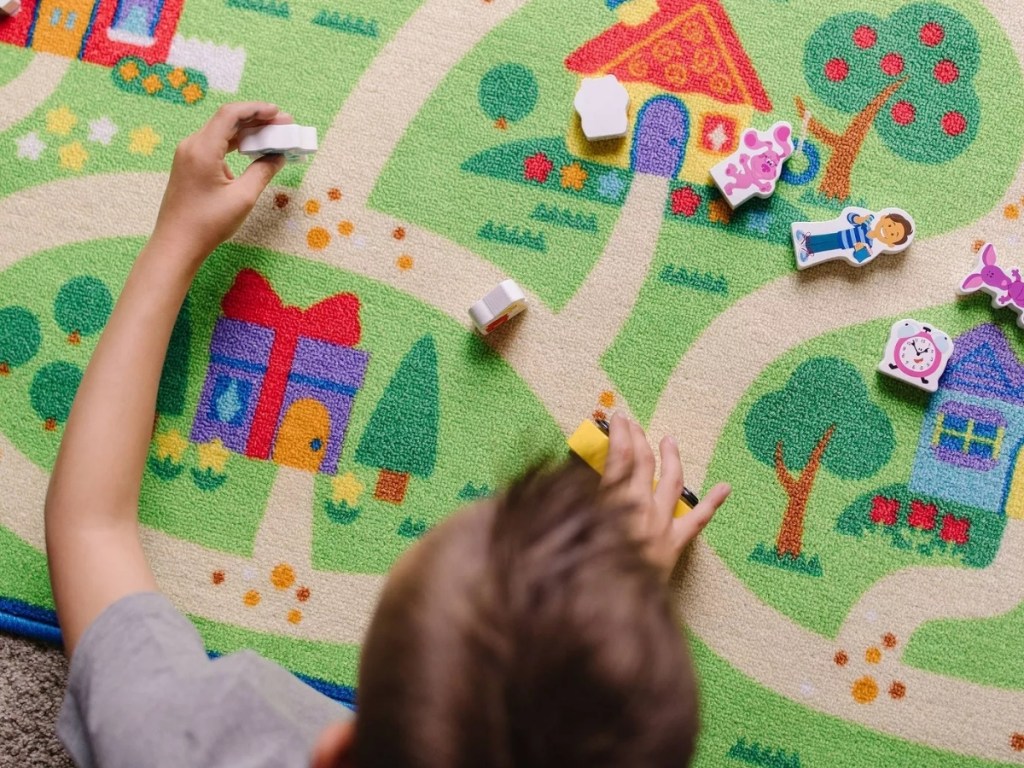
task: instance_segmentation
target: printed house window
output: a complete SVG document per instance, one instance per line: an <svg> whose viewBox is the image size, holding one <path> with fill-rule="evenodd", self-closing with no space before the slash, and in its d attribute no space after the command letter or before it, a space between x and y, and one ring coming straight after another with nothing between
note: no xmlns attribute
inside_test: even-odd
<svg viewBox="0 0 1024 768"><path fill-rule="evenodd" d="M988 470L994 467L999 459L1007 420L998 411L949 401L942 406L937 417L931 443L936 457L942 461L962 467L979 470Z"/></svg>
<svg viewBox="0 0 1024 768"><path fill-rule="evenodd" d="M730 116L709 114L704 116L701 128L701 146L705 151L717 154L729 154L737 148L737 121Z"/></svg>
<svg viewBox="0 0 1024 768"><path fill-rule="evenodd" d="M231 377L221 375L216 378L208 416L210 420L236 426L242 424L249 409L252 388L249 382Z"/></svg>
<svg viewBox="0 0 1024 768"><path fill-rule="evenodd" d="M108 37L112 40L139 46L152 46L155 42L154 33L159 20L163 0L119 0L112 23L108 31Z"/></svg>

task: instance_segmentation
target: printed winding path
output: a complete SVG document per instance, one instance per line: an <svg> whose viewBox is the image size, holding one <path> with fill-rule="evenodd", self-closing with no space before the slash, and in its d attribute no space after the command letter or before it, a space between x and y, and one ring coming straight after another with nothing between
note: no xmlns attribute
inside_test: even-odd
<svg viewBox="0 0 1024 768"><path fill-rule="evenodd" d="M13 79L0 87L0 104L3 108L0 112L0 132L4 131L27 117L49 98L59 85L71 64L72 59L45 53L35 53L24 70Z"/></svg>

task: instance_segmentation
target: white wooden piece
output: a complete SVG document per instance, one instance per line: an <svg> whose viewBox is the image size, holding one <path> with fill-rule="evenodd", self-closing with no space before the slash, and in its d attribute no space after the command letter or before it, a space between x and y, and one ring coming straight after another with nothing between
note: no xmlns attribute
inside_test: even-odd
<svg viewBox="0 0 1024 768"><path fill-rule="evenodd" d="M0 15L14 16L20 11L21 5L20 0L0 0Z"/></svg>
<svg viewBox="0 0 1024 768"><path fill-rule="evenodd" d="M251 157L259 157L272 154L283 154L290 161L298 160L316 152L318 147L316 128L291 124L272 124L256 128L243 130L240 134L238 152Z"/></svg>
<svg viewBox="0 0 1024 768"><path fill-rule="evenodd" d="M898 208L886 208L876 212L861 207L846 207L836 219L820 222L794 222L791 228L797 269L805 269L827 261L844 259L855 266L861 266L886 253L890 254L902 252L912 244L916 229L915 221L905 210Z"/></svg>
<svg viewBox="0 0 1024 768"><path fill-rule="evenodd" d="M478 332L486 335L526 309L525 294L515 281L509 279L504 281L469 308L469 313Z"/></svg>
<svg viewBox="0 0 1024 768"><path fill-rule="evenodd" d="M910 319L903 319L892 325L888 341L878 369L882 374L907 383L931 393L935 392L954 348L954 343L946 333L932 326Z"/></svg>
<svg viewBox="0 0 1024 768"><path fill-rule="evenodd" d="M734 209L754 196L765 198L772 196L782 172L782 165L794 152L792 127L787 121L776 122L767 132L751 128L744 131L741 137L740 148L712 168L711 175L726 201Z"/></svg>
<svg viewBox="0 0 1024 768"><path fill-rule="evenodd" d="M979 252L979 260L974 272L965 277L958 289L959 294L965 295L981 290L992 296L992 304L994 308L1008 307L1018 314L1017 324L1024 328L1024 282L1019 268L1011 267L1008 272L997 265L997 255L994 245L986 242Z"/></svg>
<svg viewBox="0 0 1024 768"><path fill-rule="evenodd" d="M629 94L625 87L621 85L614 75L608 75L598 78L583 78L574 100L574 107L580 115L583 133L590 142L625 137L628 131L628 116Z"/></svg>

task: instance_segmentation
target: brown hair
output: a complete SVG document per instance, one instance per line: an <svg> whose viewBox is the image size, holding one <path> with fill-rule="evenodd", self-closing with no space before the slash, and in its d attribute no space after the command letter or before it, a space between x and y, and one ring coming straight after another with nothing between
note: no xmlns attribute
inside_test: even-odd
<svg viewBox="0 0 1024 768"><path fill-rule="evenodd" d="M680 625L671 607L668 590L627 529L629 510L599 490L595 473L572 465L554 472L533 471L491 504L450 522L424 538L419 563L397 572L386 589L366 640L360 673L359 708L355 739L355 764L360 768L577 768L686 766L693 751L698 727L696 686Z"/></svg>
<svg viewBox="0 0 1024 768"><path fill-rule="evenodd" d="M902 225L904 234L901 239L891 245L901 245L906 242L913 232L913 227L906 217L896 213L889 213L885 217L896 223Z"/></svg>

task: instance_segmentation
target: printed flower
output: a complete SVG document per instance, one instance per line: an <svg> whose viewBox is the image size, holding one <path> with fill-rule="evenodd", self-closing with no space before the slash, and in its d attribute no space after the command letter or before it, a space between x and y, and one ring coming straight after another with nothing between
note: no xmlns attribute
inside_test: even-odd
<svg viewBox="0 0 1024 768"><path fill-rule="evenodd" d="M151 95L159 91L163 88L163 84L160 78L157 74L153 73L143 79L142 84L143 88Z"/></svg>
<svg viewBox="0 0 1024 768"><path fill-rule="evenodd" d="M78 117L66 106L62 106L47 113L46 120L47 131L54 134L64 136L69 135L72 130L78 123Z"/></svg>
<svg viewBox="0 0 1024 768"><path fill-rule="evenodd" d="M934 504L926 504L917 500L912 500L910 506L910 511L908 517L908 523L911 527L927 531L934 530L936 524L937 508Z"/></svg>
<svg viewBox="0 0 1024 768"><path fill-rule="evenodd" d="M617 173L609 171L598 178L598 192L601 197L611 200L617 200L620 196L625 185Z"/></svg>
<svg viewBox="0 0 1024 768"><path fill-rule="evenodd" d="M158 434L154 439L155 450L156 456L160 459L168 459L176 464L180 464L188 446L188 442L177 430Z"/></svg>
<svg viewBox="0 0 1024 768"><path fill-rule="evenodd" d="M155 148L162 140L161 136L155 132L151 126L147 125L136 129L130 133L129 153L148 156L152 154Z"/></svg>
<svg viewBox="0 0 1024 768"><path fill-rule="evenodd" d="M77 171L81 171L89 157L88 153L80 142L76 141L63 146L58 151L59 163L62 168Z"/></svg>
<svg viewBox="0 0 1024 768"><path fill-rule="evenodd" d="M118 71L123 80L127 82L135 79L141 74L138 66L135 61L128 61L121 65Z"/></svg>
<svg viewBox="0 0 1024 768"><path fill-rule="evenodd" d="M118 128L109 117L104 116L100 118L89 122L89 133L88 137L89 141L106 145L110 144L114 135L118 132Z"/></svg>
<svg viewBox="0 0 1024 768"><path fill-rule="evenodd" d="M528 181L535 181L542 184L546 182L550 173L553 168L553 164L543 152L538 152L524 160L524 178Z"/></svg>
<svg viewBox="0 0 1024 768"><path fill-rule="evenodd" d="M206 443L199 444L197 448L198 456L198 462L200 469L209 470L218 474L223 474L227 462L230 456L230 452L224 445L220 438L216 438Z"/></svg>
<svg viewBox="0 0 1024 768"><path fill-rule="evenodd" d="M186 103L192 104L202 99L205 95L201 86L193 82L185 86L181 91L183 97Z"/></svg>
<svg viewBox="0 0 1024 768"><path fill-rule="evenodd" d="M36 132L31 132L16 140L17 147L17 157L37 161L42 153L46 148L46 144L41 140Z"/></svg>
<svg viewBox="0 0 1024 768"><path fill-rule="evenodd" d="M875 496L872 501L872 506L870 514L871 521L876 524L893 525L897 523L900 504L899 499L892 499L880 496Z"/></svg>
<svg viewBox="0 0 1024 768"><path fill-rule="evenodd" d="M183 85L187 82L188 78L183 68L177 67L167 74L166 79L171 86L176 89L181 89Z"/></svg>
<svg viewBox="0 0 1024 768"><path fill-rule="evenodd" d="M565 189L572 189L577 191L581 191L588 177L587 171L576 161L566 166L563 166L561 170L561 186Z"/></svg>
<svg viewBox="0 0 1024 768"><path fill-rule="evenodd" d="M732 210L724 200L716 199L709 202L709 218L712 223L720 223L724 225L728 225L732 216Z"/></svg>
<svg viewBox="0 0 1024 768"><path fill-rule="evenodd" d="M339 503L343 501L350 506L355 506L358 502L365 488L364 484L360 482L352 472L348 472L343 475L337 476L332 480L332 498L334 502Z"/></svg>
<svg viewBox="0 0 1024 768"><path fill-rule="evenodd" d="M957 518L948 514L942 518L942 527L940 533L940 537L945 541L958 545L964 545L968 543L969 537L970 519L966 517L962 518Z"/></svg>
<svg viewBox="0 0 1024 768"><path fill-rule="evenodd" d="M674 190L671 196L671 210L674 215L683 215L687 217L693 216L697 211L701 203L701 197L689 186Z"/></svg>

